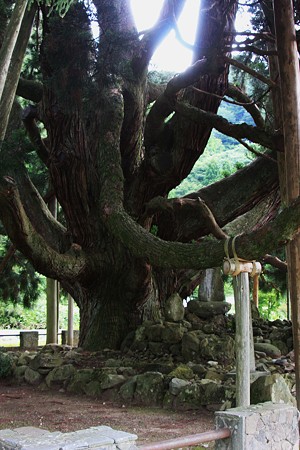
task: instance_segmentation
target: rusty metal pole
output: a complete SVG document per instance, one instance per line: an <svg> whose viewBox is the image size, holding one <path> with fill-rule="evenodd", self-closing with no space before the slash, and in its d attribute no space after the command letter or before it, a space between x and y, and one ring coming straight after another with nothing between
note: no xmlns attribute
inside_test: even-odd
<svg viewBox="0 0 300 450"><path fill-rule="evenodd" d="M293 0L273 0L277 50L279 66L283 124L286 184L286 201L289 206L300 194L300 84L299 63L294 20ZM295 360L296 396L298 409L300 409L300 231L293 240L287 246L288 282L291 306Z"/></svg>
<svg viewBox="0 0 300 450"><path fill-rule="evenodd" d="M231 437L231 430L228 428L220 428L222 429L214 430L194 435L190 435L174 439L167 440L159 442L146 444L138 446L138 450L168 450L188 447L203 443L214 441L219 439L223 439Z"/></svg>

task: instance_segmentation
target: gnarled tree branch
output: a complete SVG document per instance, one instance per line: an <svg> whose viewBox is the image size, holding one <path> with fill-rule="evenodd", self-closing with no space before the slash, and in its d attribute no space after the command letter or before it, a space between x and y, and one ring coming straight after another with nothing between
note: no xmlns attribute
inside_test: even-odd
<svg viewBox="0 0 300 450"><path fill-rule="evenodd" d="M41 236L33 226L23 206L15 181L9 177L4 177L0 186L0 218L10 238L14 244L29 260L33 262L36 269L41 273L51 278L72 280L76 277L84 277L84 272L87 262L86 256L80 251L74 252L70 250L68 253L62 254L56 251L46 243L45 239Z"/></svg>
<svg viewBox="0 0 300 450"><path fill-rule="evenodd" d="M221 265L225 256L224 249L224 241L207 240L197 244L170 243L162 240L154 236L136 223L124 210L121 205L113 205L106 217L106 225L109 231L118 239L135 255L141 258L145 258L152 265L164 268L179 268L204 269ZM283 246L289 241L291 241L298 231L300 224L300 198L298 198L290 207L286 208L272 221L255 231L238 236L235 242L235 246L238 256L244 259L249 260L258 258L270 251Z"/></svg>
<svg viewBox="0 0 300 450"><path fill-rule="evenodd" d="M275 82L252 69L246 65L232 58L228 57L225 56L224 59L230 64L248 73L253 76L253 77L258 79L272 88L274 88L277 86Z"/></svg>
<svg viewBox="0 0 300 450"><path fill-rule="evenodd" d="M263 200L271 192L275 192L278 188L278 182L277 165L274 161L258 158L252 163L228 177L188 195L180 199L164 199L155 207L157 201L154 199L150 201L146 210L146 214L155 215L153 222L157 227L158 231L158 236L165 240L172 241L190 242L198 239L208 234L210 231L205 222L197 211L197 202L191 202L199 197L203 199L211 211L219 226L223 227L233 220L251 210Z"/></svg>
<svg viewBox="0 0 300 450"><path fill-rule="evenodd" d="M229 84L226 93L226 95L231 97L239 102L244 102L243 106L252 117L257 127L262 128L266 127L265 126L265 122L256 104L240 89L236 86L232 84Z"/></svg>
<svg viewBox="0 0 300 450"><path fill-rule="evenodd" d="M194 107L178 101L175 106L175 111L185 117L199 123L205 123L210 125L223 134L240 139L245 138L251 141L273 150L277 149L282 136L273 135L264 130L244 123L240 124L233 124L229 122L223 117Z"/></svg>
<svg viewBox="0 0 300 450"><path fill-rule="evenodd" d="M23 122L28 134L31 141L35 147L37 154L47 167L48 163L49 153L44 141L40 136L40 132L36 124L35 120L37 117L37 112L35 106L29 106L23 110L22 117Z"/></svg>
<svg viewBox="0 0 300 450"><path fill-rule="evenodd" d="M134 65L135 69L141 71L145 69L148 65L151 59L154 52L163 39L170 31L174 26L174 18L177 19L180 14L185 3L185 0L174 0L170 2L169 0L165 0L162 7L161 12L156 24L151 29L144 33L144 37L142 38L140 47L141 51L139 57L135 59Z"/></svg>
<svg viewBox="0 0 300 450"><path fill-rule="evenodd" d="M145 129L145 143L146 149L156 144L157 140L162 133L165 126L165 120L175 109L175 103L177 95L181 90L191 85L199 80L200 76L207 74L210 71L215 71L216 67L206 60L208 59L203 59L196 62L182 73L177 75L169 81L163 93L158 98L152 107L147 117Z"/></svg>
<svg viewBox="0 0 300 450"><path fill-rule="evenodd" d="M45 202L29 178L25 171L17 170L19 171L15 174L15 178L17 185L22 186L22 190L19 194L25 211L34 228L43 238L49 246L59 253L65 253L70 248L72 243L70 235L65 227L59 222L58 222L50 212Z"/></svg>

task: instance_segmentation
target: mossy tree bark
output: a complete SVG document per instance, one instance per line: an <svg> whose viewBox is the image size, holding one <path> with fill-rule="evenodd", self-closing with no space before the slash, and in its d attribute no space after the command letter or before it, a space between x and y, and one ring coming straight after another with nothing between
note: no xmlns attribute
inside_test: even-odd
<svg viewBox="0 0 300 450"><path fill-rule="evenodd" d="M140 37L135 27L128 1L95 1L100 32L100 41L96 46L91 37L88 14L83 5L75 4L64 19L48 15L47 7L43 8L43 40L41 48L41 69L43 84L32 85L32 98L39 103L24 112L24 124L38 155L47 168L64 218L63 225L52 217L43 199L29 178L23 160L16 154L14 168L2 168L3 178L0 187L0 217L12 241L32 262L36 270L51 278L59 280L79 305L81 317L80 343L85 349L118 348L125 336L145 318L160 317L165 299L177 290L182 296L188 295L198 283L200 270L221 265L224 255L225 225L253 207L278 188L277 164L270 158L259 158L234 175L181 199L167 199L168 192L185 178L203 152L214 124L220 124L227 133L250 138L275 150L281 137L260 127L230 126L216 115L222 96L228 89L228 52L231 42L237 2L232 0L202 1L196 42L194 64L183 73L176 76L162 89L157 89L157 97L150 109L147 104L155 99L147 81L148 64L157 45L172 27L184 4L183 0L165 1L157 24ZM236 244L239 256L250 259L263 255L292 238L300 221L298 200L274 219L278 204L274 204L257 229L238 237ZM30 98L30 83L19 82L19 92ZM36 121L42 121L47 131L47 140L40 137ZM205 239L209 233L215 237Z"/></svg>

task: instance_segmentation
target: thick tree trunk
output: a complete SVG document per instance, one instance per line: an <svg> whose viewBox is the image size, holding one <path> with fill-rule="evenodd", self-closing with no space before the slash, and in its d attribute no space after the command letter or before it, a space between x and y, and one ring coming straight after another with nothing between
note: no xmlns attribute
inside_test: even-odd
<svg viewBox="0 0 300 450"><path fill-rule="evenodd" d="M299 63L293 12L293 4L292 0L283 0L285 1L273 0L276 33L276 37L280 74L280 81L282 100L283 126L285 149L286 198L289 205L300 195L300 86ZM288 276L292 316L294 347L295 356L296 390L297 405L300 409L300 228L293 241L288 244L287 249Z"/></svg>
<svg viewBox="0 0 300 450"><path fill-rule="evenodd" d="M138 272L133 271L129 264L127 271L124 267L124 274L108 272L100 279L96 279L86 288L77 289L74 296L76 301L80 304L80 345L89 350L97 350L105 348L118 349L125 337L142 323L145 303L153 294L151 287L152 280L144 271ZM134 268L134 263L132 260L130 263ZM149 317L153 319L152 313Z"/></svg>

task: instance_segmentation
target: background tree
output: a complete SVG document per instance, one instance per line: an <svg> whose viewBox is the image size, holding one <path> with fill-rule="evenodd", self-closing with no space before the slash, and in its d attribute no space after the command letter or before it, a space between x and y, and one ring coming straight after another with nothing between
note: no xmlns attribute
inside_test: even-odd
<svg viewBox="0 0 300 450"><path fill-rule="evenodd" d="M274 158L281 145L281 135L266 128L256 106L246 101L256 125L232 124L216 114L221 100L229 90L228 79L231 46L234 38L234 22L238 1L232 0L202 1L194 49L194 64L183 73L172 78L166 85L155 85L147 80L148 66L154 51L167 33L174 27L185 2L181 0L165 1L156 25L141 34L137 32L128 0L95 0L96 17L100 30L99 41L95 41L91 33L91 11L81 2L74 4L65 17L50 13L46 5L41 6L43 32L40 53L41 84L20 80L17 93L36 103L27 107L23 114L23 121L35 151L46 167L63 215L63 224L52 217L42 196L30 178L25 162L24 146L4 146L1 157L8 163L1 168L0 217L11 240L41 274L59 280L79 305L81 318L80 345L88 349L119 346L126 334L146 318L155 319L163 314L164 301L176 290L183 298L194 290L199 278L199 270L220 265L224 256L224 239L227 235L220 228L250 209L278 189L277 165ZM167 199L168 193L185 178L204 151L213 127L220 132L262 145L268 152L233 175L179 199ZM298 201L275 218L274 202L260 222L261 227L240 236L236 240L238 254L247 259L262 255L292 238L300 222ZM43 140L37 123L42 123L47 136ZM230 95L245 98L240 90L235 89ZM274 82L262 76L262 80L274 87Z"/></svg>

